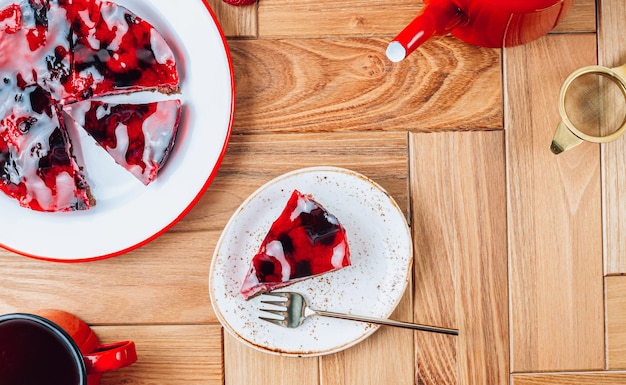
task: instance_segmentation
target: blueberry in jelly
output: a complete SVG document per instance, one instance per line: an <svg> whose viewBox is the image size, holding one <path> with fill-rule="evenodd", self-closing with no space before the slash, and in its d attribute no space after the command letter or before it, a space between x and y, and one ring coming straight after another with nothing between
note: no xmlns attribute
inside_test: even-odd
<svg viewBox="0 0 626 385"><path fill-rule="evenodd" d="M292 278L298 278L302 277L311 276L312 274L311 266L310 262L305 260L306 261L301 261L296 264L295 267L295 272L292 273Z"/></svg>
<svg viewBox="0 0 626 385"><path fill-rule="evenodd" d="M276 258L270 256L266 256L263 258L255 261L255 268L259 277L261 277L264 281L269 282L281 282L281 273L282 271L280 263Z"/></svg>
<svg viewBox="0 0 626 385"><path fill-rule="evenodd" d="M282 245L284 255L290 255L293 253L294 249L293 241L292 240L288 233L283 233L279 235L278 239Z"/></svg>
<svg viewBox="0 0 626 385"><path fill-rule="evenodd" d="M320 243L324 245L331 245L334 241L336 233L339 231L338 227L332 223L333 221L329 221L324 210L317 208L308 213L304 212L300 214L301 223L310 239L313 244ZM333 216L334 222L336 223L336 219Z"/></svg>

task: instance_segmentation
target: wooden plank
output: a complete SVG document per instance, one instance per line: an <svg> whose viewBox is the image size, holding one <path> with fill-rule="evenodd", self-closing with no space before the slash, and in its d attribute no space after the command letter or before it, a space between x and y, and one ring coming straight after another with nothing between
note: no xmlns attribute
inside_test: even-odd
<svg viewBox="0 0 626 385"><path fill-rule="evenodd" d="M257 4L246 6L236 6L230 5L221 0L203 0L212 10L221 28L224 35L228 38L232 38L243 37L252 38L257 36L257 27L258 23L257 10Z"/></svg>
<svg viewBox="0 0 626 385"><path fill-rule="evenodd" d="M594 32L596 29L596 0L575 0L565 18L557 26L554 31L557 32Z"/></svg>
<svg viewBox="0 0 626 385"><path fill-rule="evenodd" d="M572 34L568 35L553 35L524 46L507 49L504 56L507 82L505 101L507 141L507 159L509 182L509 245L510 267L512 372L603 369L604 363L602 253L602 233L600 193L599 147L586 143L558 156L551 154L549 147L559 118L557 104L560 85L567 75L578 67L595 63L595 34Z"/></svg>
<svg viewBox="0 0 626 385"><path fill-rule="evenodd" d="M500 51L474 47L448 37L427 43L419 51L400 63L392 64L385 58L385 40L377 38L259 40L233 40L230 45L234 63L237 92L237 107L234 126L235 134L257 132L298 132L373 131L417 129L421 130L448 129L502 128L502 104Z"/></svg>
<svg viewBox="0 0 626 385"><path fill-rule="evenodd" d="M457 328L455 305L455 271L456 259L454 253L455 242L446 240L451 235L443 229L448 229L451 212L447 208L448 194L452 193L448 173L442 171L447 165L444 158L450 156L451 149L446 148L440 144L445 138L440 134L411 134L409 143L410 155L410 192L412 199L412 231L415 251L414 270L414 317L417 322L451 328ZM438 335L427 333L416 333L416 383L427 385L454 385L458 384L457 365L457 337ZM444 147L444 152L439 151Z"/></svg>
<svg viewBox="0 0 626 385"><path fill-rule="evenodd" d="M605 245L605 274L626 273L626 242L622 241L626 238L626 198L623 193L626 188L626 180L624 172L626 165L626 137L622 136L616 141L602 145L602 167L604 187L603 192L604 201L603 210L605 221L604 239ZM624 21L626 17L626 11L623 1L618 0L599 1L599 31L598 60L599 64L613 67L626 63L626 48L623 43L623 37L626 32Z"/></svg>
<svg viewBox="0 0 626 385"><path fill-rule="evenodd" d="M313 357L303 358L278 356L255 350L244 345L226 332L224 336L224 355L225 385L257 384L262 385L291 385L296 381L298 385L319 385L319 357Z"/></svg>
<svg viewBox="0 0 626 385"><path fill-rule="evenodd" d="M459 328L460 332L456 346L448 340L426 336L418 338L417 357L418 366L417 382L428 384L509 384L508 336L506 214L504 143L502 131L457 133L412 134L410 138L411 160L411 193L413 205L413 232L416 251L414 303L416 321L426 323Z"/></svg>
<svg viewBox="0 0 626 385"><path fill-rule="evenodd" d="M602 371L598 372L564 373L550 373L512 374L512 385L623 385L626 381L626 372L619 372Z"/></svg>
<svg viewBox="0 0 626 385"><path fill-rule="evenodd" d="M222 385L224 380L223 372L222 341L222 327L213 325L175 325L159 326L154 325L144 326L102 326L92 327L102 343L109 343L127 340L135 341L138 358L137 362L128 367L105 373L102 379L101 385L127 384L140 385L194 385L198 384L215 385Z"/></svg>
<svg viewBox="0 0 626 385"><path fill-rule="evenodd" d="M207 286L209 269L214 246L219 236L219 232L183 232L179 233L168 233L136 251L114 258L96 262L65 264L37 261L0 250L0 264L2 271L0 282L0 314L18 311L32 311L43 308L56 308L72 312L90 324L135 324L196 323L217 322L211 306Z"/></svg>
<svg viewBox="0 0 626 385"><path fill-rule="evenodd" d="M320 385L349 385L353 384L368 385L388 384L401 385L414 385L414 355L413 332L405 329L386 327L381 327L378 331L364 341L351 348L335 354L320 357ZM412 321L411 287L409 286L405 295L391 318L399 320Z"/></svg>
<svg viewBox="0 0 626 385"><path fill-rule="evenodd" d="M396 35L423 9L423 2L419 1L399 0L394 0L386 2L356 1L347 1L321 2L313 0L302 0L286 2L282 0L261 0L259 4L259 37L266 38L330 36L391 35ZM558 27L558 31L578 32L595 30L595 0L576 0L567 16Z"/></svg>
<svg viewBox="0 0 626 385"><path fill-rule="evenodd" d="M404 212L408 215L407 166L407 134L403 132L378 133L374 132L363 133L291 134L234 135L223 163L212 185L196 206L174 229L175 231L208 229L221 231L235 210L251 193L270 180L282 174L299 168L326 165L348 168L364 174L378 183L392 195Z"/></svg>
<svg viewBox="0 0 626 385"><path fill-rule="evenodd" d="M626 298L623 293L626 293L626 276L609 276L605 278L606 304L606 321L607 361L607 369L611 370L620 369L626 369Z"/></svg>
<svg viewBox="0 0 626 385"><path fill-rule="evenodd" d="M416 356L416 364L415 383L419 385L455 385L459 384L459 374L457 370L457 345L458 337L454 336L442 335L423 332L415 332Z"/></svg>

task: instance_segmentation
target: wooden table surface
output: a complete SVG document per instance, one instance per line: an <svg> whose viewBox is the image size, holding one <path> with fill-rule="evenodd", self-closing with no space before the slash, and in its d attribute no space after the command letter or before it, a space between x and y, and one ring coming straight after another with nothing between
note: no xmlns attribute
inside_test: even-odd
<svg viewBox="0 0 626 385"><path fill-rule="evenodd" d="M527 45L502 50L473 47L449 36L432 39L402 63L393 64L384 57L386 45L423 7L419 0L364 1L360 0L260 0L256 6L231 7L218 0L208 0L228 38L236 82L237 104L231 141L217 177L194 209L167 233L135 251L104 261L70 264L38 261L0 250L0 314L54 307L73 312L91 325L103 342L134 339L140 360L133 366L105 374L102 384L219 384L238 385L461 384L476 385L595 384L614 385L626 383L626 218L626 138L602 146L586 143L556 157L548 150L559 116L556 102L561 83L574 68L597 63L613 67L626 62L626 11L623 0L577 0L566 19L549 35ZM244 346L223 330L211 307L207 285L212 253L224 225L242 201L263 183L290 170L313 165L341 166L363 173L386 188L404 210L411 227L415 249L412 280L394 318L460 329L460 336L445 336L384 327L355 347L333 355L309 358L287 358L262 353Z"/></svg>

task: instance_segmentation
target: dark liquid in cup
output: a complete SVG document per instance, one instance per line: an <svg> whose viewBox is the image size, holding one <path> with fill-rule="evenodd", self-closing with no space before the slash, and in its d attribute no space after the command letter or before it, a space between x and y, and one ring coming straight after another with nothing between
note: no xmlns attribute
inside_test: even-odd
<svg viewBox="0 0 626 385"><path fill-rule="evenodd" d="M0 385L46 385L50 384L69 385L79 385L80 368L73 355L71 350L55 332L32 320L18 319L0 322Z"/></svg>

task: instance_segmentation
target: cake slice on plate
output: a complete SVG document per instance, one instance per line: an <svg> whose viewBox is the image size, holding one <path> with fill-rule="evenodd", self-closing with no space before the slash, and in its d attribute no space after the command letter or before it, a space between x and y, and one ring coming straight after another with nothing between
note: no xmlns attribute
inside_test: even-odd
<svg viewBox="0 0 626 385"><path fill-rule="evenodd" d="M68 22L72 27L71 43L72 49L72 57L71 62L75 97L80 100L99 96L155 89L169 94L178 92L179 80L174 53L166 42L153 26L124 7L109 1L93 0L89 1L57 0L66 9Z"/></svg>
<svg viewBox="0 0 626 385"><path fill-rule="evenodd" d="M63 119L55 105L43 103L45 107L34 112L31 108L13 108L0 126L0 190L19 201L20 205L38 211L70 211L87 209L95 204L92 198L84 175L73 156L71 144L67 135ZM30 88L38 89L34 86L25 88L27 92ZM38 91L32 90L30 96Z"/></svg>
<svg viewBox="0 0 626 385"><path fill-rule="evenodd" d="M294 190L281 214L272 224L257 253L252 259L250 268L244 279L240 292L246 300L261 293L267 292L322 274L346 267L351 264L349 248L345 230L336 217L330 213L310 195L303 194L297 190Z"/></svg>
<svg viewBox="0 0 626 385"><path fill-rule="evenodd" d="M169 100L139 104L119 104L93 100L76 103L66 106L65 112L109 153L115 161L130 172L143 183L147 185L152 182L169 155L174 144L181 114L181 100Z"/></svg>

